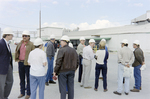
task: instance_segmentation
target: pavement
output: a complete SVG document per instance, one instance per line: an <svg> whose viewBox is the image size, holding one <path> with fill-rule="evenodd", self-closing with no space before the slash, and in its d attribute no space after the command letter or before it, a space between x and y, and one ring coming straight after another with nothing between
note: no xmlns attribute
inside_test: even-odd
<svg viewBox="0 0 150 99"><path fill-rule="evenodd" d="M125 95L123 91L121 96L120 96L113 94L114 93L112 92L117 90L117 74L118 70L117 57L117 53L110 53L108 61L108 67L107 78L108 90L107 92L103 92L103 81L101 80L99 80L99 84L98 91L94 91L95 75L95 60L93 60L92 65L91 76L90 74L89 80L89 84L93 87L90 89L85 89L82 87L80 87L80 83L78 83L78 69L76 72L74 81L75 83L74 88L75 92L74 95L74 99L111 99L150 99L150 66L149 68L150 60L150 54L148 53L145 54L145 62L147 66L146 70L142 71L142 90L139 92L130 92L129 95ZM19 99L17 98L20 93L19 79L18 70L18 65L15 61L14 63L14 71L13 69L14 82L13 87L11 93L9 97L9 99ZM56 84L50 84L49 86L45 86L45 90L44 93L45 98L43 99L60 99L60 95L58 87L58 81L57 79ZM132 89L134 85L134 77L131 77L130 82L130 89ZM38 90L37 92L37 98L35 99L39 99L38 96ZM20 99L24 99L26 97L24 97Z"/></svg>

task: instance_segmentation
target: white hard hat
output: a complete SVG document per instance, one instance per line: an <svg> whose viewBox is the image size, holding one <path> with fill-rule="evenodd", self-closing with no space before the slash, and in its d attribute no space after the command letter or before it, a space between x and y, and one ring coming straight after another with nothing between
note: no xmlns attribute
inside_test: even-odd
<svg viewBox="0 0 150 99"><path fill-rule="evenodd" d="M106 42L106 40L104 39L100 40Z"/></svg>
<svg viewBox="0 0 150 99"><path fill-rule="evenodd" d="M11 28L6 28L3 30L3 34L10 34L14 35L14 34Z"/></svg>
<svg viewBox="0 0 150 99"><path fill-rule="evenodd" d="M53 33L51 36L50 34L50 39L55 39L55 35Z"/></svg>
<svg viewBox="0 0 150 99"><path fill-rule="evenodd" d="M95 40L94 39L90 39L89 42L89 43L93 43L91 42L95 43Z"/></svg>
<svg viewBox="0 0 150 99"><path fill-rule="evenodd" d="M140 41L139 40L135 40L133 43L133 44L140 45Z"/></svg>
<svg viewBox="0 0 150 99"><path fill-rule="evenodd" d="M121 43L128 44L128 40L127 39L123 39L121 42Z"/></svg>
<svg viewBox="0 0 150 99"><path fill-rule="evenodd" d="M22 34L23 35L29 35L30 37L30 32L26 30L24 30Z"/></svg>
<svg viewBox="0 0 150 99"><path fill-rule="evenodd" d="M35 38L34 45L37 46L43 44L43 40L41 38L37 38L36 40Z"/></svg>
<svg viewBox="0 0 150 99"><path fill-rule="evenodd" d="M80 41L82 40L86 40L85 39L84 37L80 37Z"/></svg>
<svg viewBox="0 0 150 99"><path fill-rule="evenodd" d="M73 44L71 43L69 43L69 47L73 48Z"/></svg>
<svg viewBox="0 0 150 99"><path fill-rule="evenodd" d="M67 35L63 35L65 36L61 36L63 37L59 40L64 40L68 42L70 41L69 37Z"/></svg>

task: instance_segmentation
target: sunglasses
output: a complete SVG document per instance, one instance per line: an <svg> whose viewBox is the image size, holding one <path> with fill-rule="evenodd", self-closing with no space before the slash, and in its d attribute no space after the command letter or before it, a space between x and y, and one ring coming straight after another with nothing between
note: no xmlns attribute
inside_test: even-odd
<svg viewBox="0 0 150 99"><path fill-rule="evenodd" d="M24 35L21 37L30 37L28 35Z"/></svg>

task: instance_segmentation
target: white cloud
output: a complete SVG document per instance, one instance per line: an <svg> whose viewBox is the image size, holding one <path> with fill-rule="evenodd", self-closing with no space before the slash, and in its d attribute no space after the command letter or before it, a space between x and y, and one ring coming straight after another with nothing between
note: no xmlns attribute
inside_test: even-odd
<svg viewBox="0 0 150 99"><path fill-rule="evenodd" d="M115 22L111 22L107 20L97 20L95 23L91 24L89 24L86 22L78 24L73 23L71 24L66 24L62 23L54 22L50 24L49 25L46 21L43 25L43 27L48 27L46 26L55 27L68 28L72 30L78 27L81 28L78 30L86 30L95 29L106 28L111 27L120 26L120 24L116 22L114 23Z"/></svg>
<svg viewBox="0 0 150 99"><path fill-rule="evenodd" d="M87 0L86 3L88 3L88 4L92 2L97 2L98 4L99 0Z"/></svg>
<svg viewBox="0 0 150 99"><path fill-rule="evenodd" d="M54 4L58 4L58 2L56 1L51 2Z"/></svg>
<svg viewBox="0 0 150 99"><path fill-rule="evenodd" d="M141 3L135 3L134 6L141 7L144 5Z"/></svg>

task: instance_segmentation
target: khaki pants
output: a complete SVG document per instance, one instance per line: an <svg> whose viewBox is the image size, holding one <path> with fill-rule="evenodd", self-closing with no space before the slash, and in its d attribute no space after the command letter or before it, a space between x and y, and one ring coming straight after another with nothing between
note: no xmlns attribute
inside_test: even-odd
<svg viewBox="0 0 150 99"><path fill-rule="evenodd" d="M88 83L91 71L91 66L92 68L91 64L91 60L89 60L83 59L83 72L82 76L81 85L85 86L83 87L88 87L90 85Z"/></svg>

